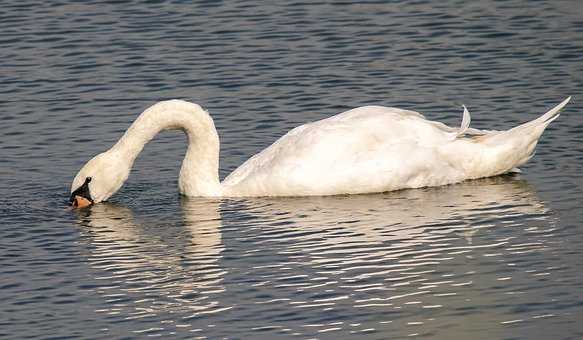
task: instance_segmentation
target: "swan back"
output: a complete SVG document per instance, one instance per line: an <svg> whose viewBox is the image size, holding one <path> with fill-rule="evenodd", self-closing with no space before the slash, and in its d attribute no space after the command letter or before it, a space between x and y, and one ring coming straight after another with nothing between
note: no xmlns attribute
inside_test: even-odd
<svg viewBox="0 0 583 340"><path fill-rule="evenodd" d="M419 180L415 174L424 173L428 167L427 161L434 158L433 151L434 146L449 142L449 132L440 129L417 112L378 106L367 106L354 109L329 118L303 125L292 130L266 149L248 160L224 180L223 185L225 192L231 195L253 196L262 195L273 196L351 194L392 190L404 184L415 186ZM441 169L447 170L446 164ZM436 159L437 163L445 163Z"/></svg>
<svg viewBox="0 0 583 340"><path fill-rule="evenodd" d="M292 130L262 152L254 156L229 175L223 183L223 190L229 196L289 196L351 194L378 192L449 184L471 179L493 176L508 172L527 161L532 155L538 139L548 124L557 117L559 110L567 103L568 99L541 117L519 127L502 132L473 129L469 127L470 117L469 111L464 107L462 123L459 128L449 127L442 123L426 120L424 116L416 112L387 107L369 106L353 109L329 118L304 125Z"/></svg>

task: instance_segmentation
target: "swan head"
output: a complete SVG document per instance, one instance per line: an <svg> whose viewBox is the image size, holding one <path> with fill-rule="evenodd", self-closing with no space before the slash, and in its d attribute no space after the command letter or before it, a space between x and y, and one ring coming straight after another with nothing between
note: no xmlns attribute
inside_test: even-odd
<svg viewBox="0 0 583 340"><path fill-rule="evenodd" d="M116 152L109 151L99 154L86 163L76 175L71 185L71 195L69 200L72 206L76 208L81 208L92 204L101 202L106 200L119 190L128 177L130 172L131 166L124 156Z"/></svg>

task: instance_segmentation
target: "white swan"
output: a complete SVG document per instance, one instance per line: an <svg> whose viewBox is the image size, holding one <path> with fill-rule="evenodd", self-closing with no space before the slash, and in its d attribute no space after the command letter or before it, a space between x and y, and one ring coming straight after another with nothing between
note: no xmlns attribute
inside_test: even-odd
<svg viewBox="0 0 583 340"><path fill-rule="evenodd" d="M509 172L524 163L532 156L539 137L550 122L559 117L559 110L568 103L570 97L539 118L506 131L488 131L469 128L470 116L465 106L461 128L451 128L441 123L427 120L417 112L377 106L359 107L331 117L294 128L270 146L245 162L220 183L218 174L219 152L219 138L212 119L199 105L179 100L162 101L145 110L111 149L94 157L78 173L71 184L71 201L75 206L105 201L119 189L127 179L134 161L146 143L162 130L179 129L186 133L189 143L179 176L179 187L182 194L189 196L218 197L251 196L300 196L369 193L449 184L471 179L493 176Z"/></svg>

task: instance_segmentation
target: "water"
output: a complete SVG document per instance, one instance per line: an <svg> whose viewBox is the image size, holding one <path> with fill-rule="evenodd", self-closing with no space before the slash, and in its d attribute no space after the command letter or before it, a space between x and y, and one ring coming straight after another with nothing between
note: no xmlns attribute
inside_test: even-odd
<svg viewBox="0 0 583 340"><path fill-rule="evenodd" d="M284 2L266 5L246 1L148 2L111 1L107 2L27 1L5 3L0 18L0 294L0 338L139 338L148 336L219 339L327 338L526 339L574 339L583 337L583 211L583 120L579 89L583 88L583 5L577 1L508 1L466 3L462 1L366 2ZM543 136L536 155L518 176L495 178L436 188L347 197L225 199L221 200L185 199L177 195L177 174L187 144L181 133L164 133L144 149L125 187L108 202L78 213L65 207L70 181L88 158L110 147L141 111L160 99L181 98L199 103L211 112L221 136L221 178L294 126L362 105L375 104L413 109L450 124L459 125L462 103L470 107L474 127L503 129L534 118L570 94L575 98Z"/></svg>

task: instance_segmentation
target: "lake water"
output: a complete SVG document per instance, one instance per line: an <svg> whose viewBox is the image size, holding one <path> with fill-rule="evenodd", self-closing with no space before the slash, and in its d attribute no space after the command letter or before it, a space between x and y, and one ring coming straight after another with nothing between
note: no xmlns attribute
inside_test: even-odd
<svg viewBox="0 0 583 340"><path fill-rule="evenodd" d="M148 2L15 1L3 3L0 20L0 338L185 338L272 339L276 338L367 339L579 339L583 337L583 99L583 3L579 1L418 1L283 2L267 4L246 1ZM107 203L77 212L66 207L70 182L81 166L92 156L110 147L142 110L161 99L180 98L199 103L211 112L221 137L221 177L295 126L369 103L417 110L430 118L458 126L464 103L472 113L474 127L504 129L537 117L569 95L575 98L544 134L535 157L517 175L468 182L451 186L369 195L303 198L189 199L178 196L177 175L187 142L181 133L164 132L144 149L126 185Z"/></svg>

